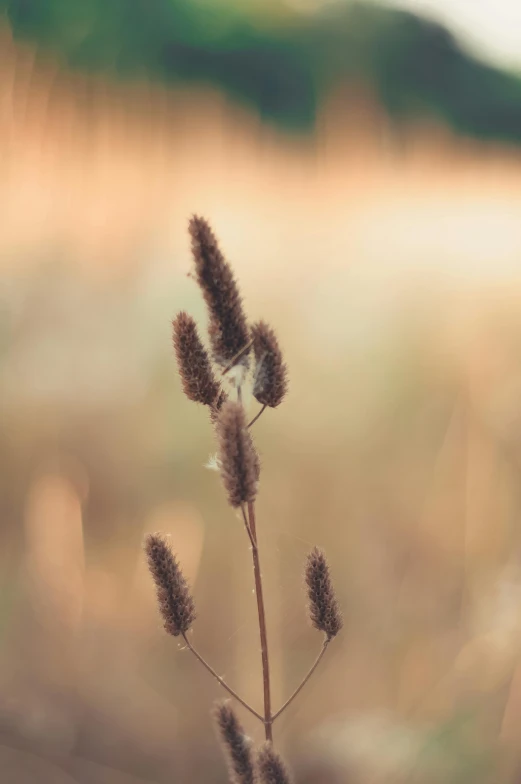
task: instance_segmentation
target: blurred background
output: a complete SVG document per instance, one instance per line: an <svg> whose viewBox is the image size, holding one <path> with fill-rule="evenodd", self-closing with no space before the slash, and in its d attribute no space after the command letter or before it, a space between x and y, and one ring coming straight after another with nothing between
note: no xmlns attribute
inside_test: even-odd
<svg viewBox="0 0 521 784"><path fill-rule="evenodd" d="M258 514L267 596L275 704L283 703L312 663L321 643L306 617L302 576L304 557L315 543L327 550L347 623L312 680L276 725L276 739L301 784L518 782L521 778L521 91L521 9L507 0L413 0L384 3L314 0L2 0L0 23L0 762L5 784L154 784L228 781L209 713L220 689L191 656L163 633L141 549L145 532L167 532L192 583L198 608L193 643L247 700L261 704L260 661L249 553L241 522L226 505L218 475L204 467L215 448L207 413L182 397L170 342L170 319L185 308L204 325L205 311L191 273L187 220L194 211L207 216L236 272L250 318L265 317L276 329L290 368L291 392L280 409L264 414L254 429L263 464ZM260 742L262 729L243 715L249 733Z"/></svg>

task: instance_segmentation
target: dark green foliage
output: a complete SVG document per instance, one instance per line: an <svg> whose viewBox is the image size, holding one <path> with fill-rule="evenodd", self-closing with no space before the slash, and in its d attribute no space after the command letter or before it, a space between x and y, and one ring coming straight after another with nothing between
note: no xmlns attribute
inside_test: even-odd
<svg viewBox="0 0 521 784"><path fill-rule="evenodd" d="M257 108L261 115L291 128L311 129L319 101L335 83L360 76L372 83L390 114L397 118L426 113L437 116L467 134L516 142L521 140L521 78L481 62L465 53L446 29L407 12L351 2L340 3L313 17L284 10L261 24L252 11L258 4L191 0L0 0L0 12L5 11L15 36L27 38L53 50L71 67L117 73L120 77L147 78L169 84L188 81L217 84L233 96Z"/></svg>

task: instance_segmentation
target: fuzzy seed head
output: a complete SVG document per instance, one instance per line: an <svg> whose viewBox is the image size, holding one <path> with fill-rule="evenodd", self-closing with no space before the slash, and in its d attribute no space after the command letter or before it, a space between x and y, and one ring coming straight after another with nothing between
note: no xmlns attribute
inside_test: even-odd
<svg viewBox="0 0 521 784"><path fill-rule="evenodd" d="M314 548L308 556L307 561L305 575L308 596L310 617L312 625L318 630L324 632L329 640L335 637L341 629L343 625L342 617L331 581L328 563L324 554L320 549Z"/></svg>
<svg viewBox="0 0 521 784"><path fill-rule="evenodd" d="M229 504L235 508L254 500L256 496L260 470L259 460L247 424L243 407L236 401L227 401L222 406L217 423L217 430L219 451L218 456L222 480L228 495Z"/></svg>
<svg viewBox="0 0 521 784"><path fill-rule="evenodd" d="M287 367L285 363L274 331L263 321L259 321L252 326L251 331L256 364L253 394L259 403L274 408L280 405L287 392Z"/></svg>
<svg viewBox="0 0 521 784"><path fill-rule="evenodd" d="M213 373L208 355L200 339L194 319L185 312L180 312L173 321L173 340L179 372L185 394L191 400L214 408L225 393L216 380Z"/></svg>
<svg viewBox="0 0 521 784"><path fill-rule="evenodd" d="M210 408L210 419L213 424L216 424L219 416L220 411L223 405L228 399L228 394L221 387L219 393L213 404Z"/></svg>
<svg viewBox="0 0 521 784"><path fill-rule="evenodd" d="M254 784L254 767L251 741L247 738L234 710L228 702L224 702L217 705L214 713L221 743L227 759L231 784Z"/></svg>
<svg viewBox="0 0 521 784"><path fill-rule="evenodd" d="M203 294L209 313L209 333L213 357L220 366L227 366L249 343L249 332L238 287L233 275L231 268L220 251L217 240L205 218L195 215L190 219L189 226L192 252L195 264L197 280ZM248 352L244 352L239 362L241 364L248 366Z"/></svg>
<svg viewBox="0 0 521 784"><path fill-rule="evenodd" d="M266 742L261 748L258 753L257 760L257 768L259 784L291 784L291 778L285 764L279 754L275 752L271 744Z"/></svg>
<svg viewBox="0 0 521 784"><path fill-rule="evenodd" d="M156 586L158 604L166 632L176 637L186 633L191 627L196 617L194 601L187 582L182 572L179 564L170 547L163 537L157 534L150 534L145 541L145 551L147 556L149 569Z"/></svg>

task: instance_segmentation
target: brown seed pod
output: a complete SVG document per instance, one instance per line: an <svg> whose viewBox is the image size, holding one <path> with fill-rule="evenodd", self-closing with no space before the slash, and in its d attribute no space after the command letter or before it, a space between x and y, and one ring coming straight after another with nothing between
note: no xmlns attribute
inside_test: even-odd
<svg viewBox="0 0 521 784"><path fill-rule="evenodd" d="M342 628L343 621L331 580L328 564L324 553L315 547L308 556L305 574L308 594L310 618L313 626L326 634L328 639L334 638Z"/></svg>
<svg viewBox="0 0 521 784"><path fill-rule="evenodd" d="M219 462L221 475L231 506L235 508L254 500L256 495L260 471L259 459L247 426L244 409L238 402L228 401L223 404L217 420L217 432L219 444Z"/></svg>
<svg viewBox="0 0 521 784"><path fill-rule="evenodd" d="M214 714L219 733L220 740L227 759L231 784L254 784L254 767L251 742L246 736L242 726L239 721L235 712L228 701L217 704Z"/></svg>
<svg viewBox="0 0 521 784"><path fill-rule="evenodd" d="M231 268L220 251L216 238L206 220L199 216L194 215L189 221L189 230L197 280L202 291L209 313L209 333L213 358L220 366L225 366L244 350L250 340L247 322L243 310L241 296ZM248 352L245 350L237 364L248 367Z"/></svg>
<svg viewBox="0 0 521 784"><path fill-rule="evenodd" d="M258 752L257 761L257 768L259 784L291 784L291 779L285 764L279 754L275 751L270 743L265 743Z"/></svg>
<svg viewBox="0 0 521 784"><path fill-rule="evenodd" d="M285 363L274 331L263 321L258 321L251 328L256 365L253 392L254 397L263 405L275 408L281 403L287 392L287 367Z"/></svg>
<svg viewBox="0 0 521 784"><path fill-rule="evenodd" d="M145 547L149 569L156 586L158 604L166 632L174 636L184 635L191 627L196 617L194 601L187 582L181 570L179 563L164 538L156 533L146 536Z"/></svg>
<svg viewBox="0 0 521 784"><path fill-rule="evenodd" d="M185 312L180 312L173 321L173 341L181 380L184 392L189 399L195 402L210 406L212 408L216 406L224 393L214 376L208 355L200 339L194 319Z"/></svg>

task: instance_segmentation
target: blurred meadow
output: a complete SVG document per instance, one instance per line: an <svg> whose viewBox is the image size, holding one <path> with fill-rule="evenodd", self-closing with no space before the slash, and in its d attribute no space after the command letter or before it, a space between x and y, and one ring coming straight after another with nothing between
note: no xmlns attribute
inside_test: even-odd
<svg viewBox="0 0 521 784"><path fill-rule="evenodd" d="M254 429L263 464L257 521L263 550L275 704L282 704L311 664L321 644L306 615L302 575L305 556L315 543L327 550L346 625L304 692L276 724L276 738L301 784L517 783L521 766L521 78L468 53L446 29L408 13L370 4L175 2L5 2L0 3L0 766L2 784L184 784L228 781L209 713L220 687L162 629L141 546L146 532L168 532L194 588L198 611L193 640L222 676L257 706L261 697L260 659L248 545L240 519L227 507L218 475L204 467L215 448L207 412L182 396L171 345L171 317L184 308L205 324L205 308L191 272L187 221L193 212L207 216L236 272L250 319L266 318L277 331L290 371L290 393L281 408L265 413ZM259 741L261 728L243 715L248 731Z"/></svg>

